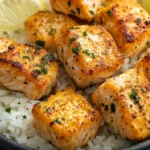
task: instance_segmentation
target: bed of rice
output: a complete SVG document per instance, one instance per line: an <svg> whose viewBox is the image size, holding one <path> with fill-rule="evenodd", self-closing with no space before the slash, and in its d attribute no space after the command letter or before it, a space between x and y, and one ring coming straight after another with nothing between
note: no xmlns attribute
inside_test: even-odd
<svg viewBox="0 0 150 150"><path fill-rule="evenodd" d="M2 86L0 86L0 133L6 136L6 137L15 141L18 143L23 144L27 146L35 149L46 150L54 150L56 149L52 144L41 137L37 132L33 126L32 108L35 103L40 102L36 100L29 100L24 94L17 92L13 92L6 89ZM83 148L77 149L80 150L119 150L123 148L129 147L131 144L131 142L121 138L119 135L116 135L111 132L105 124L101 124L100 130L97 136L91 141L89 141L87 145ZM96 86L92 86L86 89L82 90L78 90L76 86L73 82L68 76L65 72L63 68L61 68L61 73L60 78L55 88L56 91L59 90L63 89L69 85L70 85L79 93L83 94L86 99L91 100L91 95L93 91L98 87ZM0 33L0 37L6 37L12 39L18 43L25 43L27 40L25 31L17 31L15 32L10 32L9 34L5 32L4 33ZM135 58L131 60L127 59L122 67L120 72L127 70L134 64L137 59L138 58Z"/></svg>

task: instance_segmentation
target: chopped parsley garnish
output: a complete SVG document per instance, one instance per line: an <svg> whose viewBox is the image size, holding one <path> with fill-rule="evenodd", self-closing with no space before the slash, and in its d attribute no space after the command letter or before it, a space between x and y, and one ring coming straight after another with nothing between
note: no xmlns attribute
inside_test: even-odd
<svg viewBox="0 0 150 150"><path fill-rule="evenodd" d="M71 28L67 28L70 30L74 29L74 27L69 27Z"/></svg>
<svg viewBox="0 0 150 150"><path fill-rule="evenodd" d="M61 63L59 63L59 67L63 67L63 64Z"/></svg>
<svg viewBox="0 0 150 150"><path fill-rule="evenodd" d="M44 60L48 62L54 60L55 60L55 58L53 54L47 54L43 56L42 55L42 60Z"/></svg>
<svg viewBox="0 0 150 150"><path fill-rule="evenodd" d="M33 70L33 74L35 78L37 78L39 74L40 75L41 74L41 70L35 69L37 70Z"/></svg>
<svg viewBox="0 0 150 150"><path fill-rule="evenodd" d="M7 108L4 110L8 113L11 113L11 108Z"/></svg>
<svg viewBox="0 0 150 150"><path fill-rule="evenodd" d="M83 33L84 36L87 36L87 32L85 30Z"/></svg>
<svg viewBox="0 0 150 150"><path fill-rule="evenodd" d="M55 118L57 119L52 122L55 124L62 124L60 120L58 119L60 118Z"/></svg>
<svg viewBox="0 0 150 150"><path fill-rule="evenodd" d="M78 55L79 49L77 46L76 48L72 48L72 52L76 54L77 55Z"/></svg>
<svg viewBox="0 0 150 150"><path fill-rule="evenodd" d="M77 35L73 37L69 40L71 41L75 41L78 37Z"/></svg>
<svg viewBox="0 0 150 150"><path fill-rule="evenodd" d="M150 41L148 41L147 44L148 48L150 48Z"/></svg>
<svg viewBox="0 0 150 150"><path fill-rule="evenodd" d="M8 37L9 36L7 32L5 31L4 30L3 34Z"/></svg>
<svg viewBox="0 0 150 150"><path fill-rule="evenodd" d="M23 119L27 119L27 116L25 115L23 115Z"/></svg>
<svg viewBox="0 0 150 150"><path fill-rule="evenodd" d="M149 72L149 68L147 66L146 68L146 72L148 73Z"/></svg>
<svg viewBox="0 0 150 150"><path fill-rule="evenodd" d="M44 62L41 64L36 64L36 66L42 67L47 65L48 63L49 62Z"/></svg>
<svg viewBox="0 0 150 150"><path fill-rule="evenodd" d="M84 51L83 49L83 53L84 53L88 56L92 56L90 57L95 58L95 54L94 53L90 53L86 48Z"/></svg>
<svg viewBox="0 0 150 150"><path fill-rule="evenodd" d="M112 103L111 106L111 112L114 113L115 113L116 109L116 107L114 103Z"/></svg>
<svg viewBox="0 0 150 150"><path fill-rule="evenodd" d="M95 54L93 53L91 54L92 58L95 58Z"/></svg>
<svg viewBox="0 0 150 150"><path fill-rule="evenodd" d="M41 71L42 74L47 74L48 70L47 68L42 68Z"/></svg>
<svg viewBox="0 0 150 150"><path fill-rule="evenodd" d="M135 21L138 26L141 22L141 19L137 18L139 19L135 20Z"/></svg>
<svg viewBox="0 0 150 150"><path fill-rule="evenodd" d="M51 28L48 34L54 34L56 30L56 28Z"/></svg>
<svg viewBox="0 0 150 150"><path fill-rule="evenodd" d="M89 11L91 15L95 15L94 11L91 10Z"/></svg>
<svg viewBox="0 0 150 150"><path fill-rule="evenodd" d="M78 13L79 15L80 13L80 8L76 8L76 9Z"/></svg>
<svg viewBox="0 0 150 150"><path fill-rule="evenodd" d="M90 56L90 54L88 50L86 49L82 51L84 52L82 53L84 53L89 56Z"/></svg>
<svg viewBox="0 0 150 150"><path fill-rule="evenodd" d="M40 40L38 40L35 42L37 46L42 47L46 46L45 45L45 42Z"/></svg>
<svg viewBox="0 0 150 150"><path fill-rule="evenodd" d="M111 10L107 10L106 13L110 16L112 16L112 14Z"/></svg>
<svg viewBox="0 0 150 150"><path fill-rule="evenodd" d="M134 88L131 90L131 92L129 96L131 99L135 100L136 104L137 103L141 100L140 99L137 94L137 93Z"/></svg>
<svg viewBox="0 0 150 150"><path fill-rule="evenodd" d="M70 7L71 6L71 2L69 0L68 2L68 6Z"/></svg>
<svg viewBox="0 0 150 150"><path fill-rule="evenodd" d="M52 109L53 108L49 107L45 109L44 113L50 112Z"/></svg>
<svg viewBox="0 0 150 150"><path fill-rule="evenodd" d="M31 52L30 51L29 47L26 52L27 53Z"/></svg>
<svg viewBox="0 0 150 150"><path fill-rule="evenodd" d="M30 60L30 57L28 56L24 56L21 58L24 58Z"/></svg>
<svg viewBox="0 0 150 150"><path fill-rule="evenodd" d="M141 89L142 93L145 93L146 92L144 88Z"/></svg>

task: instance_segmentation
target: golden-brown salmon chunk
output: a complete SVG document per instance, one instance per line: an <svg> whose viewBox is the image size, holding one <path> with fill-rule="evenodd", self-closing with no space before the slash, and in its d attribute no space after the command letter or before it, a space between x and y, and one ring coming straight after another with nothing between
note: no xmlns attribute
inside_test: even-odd
<svg viewBox="0 0 150 150"><path fill-rule="evenodd" d="M59 57L59 58L63 63L66 70L69 75L75 82L79 87L86 87L92 84L98 84L102 82L107 78L111 76L119 69L122 64L124 60L124 59L121 53L119 52L117 47L112 37L111 36L103 27L99 26L93 26L84 25L80 26L75 26L74 28L70 28L66 30L63 30L63 32L55 37L56 44Z"/></svg>
<svg viewBox="0 0 150 150"><path fill-rule="evenodd" d="M102 0L51 0L52 7L55 8L53 9L64 14L68 14L76 16L81 19L89 21L93 21L92 20L95 15L97 11L97 9L99 6Z"/></svg>
<svg viewBox="0 0 150 150"><path fill-rule="evenodd" d="M131 140L142 140L147 138L150 137L150 99L150 84L144 73L142 69L138 69L134 68L114 78L109 79L96 90L92 96L93 102L97 105L100 110L102 117L106 123L124 138L127 138Z"/></svg>
<svg viewBox="0 0 150 150"><path fill-rule="evenodd" d="M84 97L79 94L74 92L71 88L66 88L65 90L57 92L56 95L52 95L47 101L40 102L40 103L35 105L32 110L34 119L34 125L35 127L38 131L45 139L49 140L58 148L62 150L72 150L77 147L80 147L84 145L97 134L100 125L101 119L101 117L98 111L92 107Z"/></svg>
<svg viewBox="0 0 150 150"><path fill-rule="evenodd" d="M53 56L48 53L44 50L31 44L27 44L23 45L14 44L7 47L6 48L5 52L1 53L0 54L0 83L2 84L9 89L17 91L20 91L26 94L27 97L31 99L39 99L43 96L48 95L56 83L59 71L59 67L57 62L55 61ZM2 44L3 44L1 40L0 42Z"/></svg>
<svg viewBox="0 0 150 150"><path fill-rule="evenodd" d="M36 43L38 46L42 46L43 47L47 50L51 52L55 52L56 49L54 41L54 34L57 32L61 32L59 31L63 28L68 28L72 26L77 25L77 24L74 20L69 17L65 15L53 13L48 11L40 11L32 16L27 20L25 24L28 35L30 42Z"/></svg>
<svg viewBox="0 0 150 150"><path fill-rule="evenodd" d="M137 55L145 49L147 41L150 39L150 19L148 13L142 8L140 4L136 3L116 3L111 5L107 5L109 6L102 9L100 8L94 20L98 24L100 23L107 31L111 33L111 34L115 40L120 51L127 56L131 57Z"/></svg>

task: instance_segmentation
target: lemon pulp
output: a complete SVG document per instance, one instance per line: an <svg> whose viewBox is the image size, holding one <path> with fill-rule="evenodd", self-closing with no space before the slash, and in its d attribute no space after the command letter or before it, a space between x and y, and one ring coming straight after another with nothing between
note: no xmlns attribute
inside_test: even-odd
<svg viewBox="0 0 150 150"><path fill-rule="evenodd" d="M45 4L43 0L0 0L0 31L14 31L19 29L23 29L24 27L24 23L29 17L35 13L40 10L47 10L47 6Z"/></svg>

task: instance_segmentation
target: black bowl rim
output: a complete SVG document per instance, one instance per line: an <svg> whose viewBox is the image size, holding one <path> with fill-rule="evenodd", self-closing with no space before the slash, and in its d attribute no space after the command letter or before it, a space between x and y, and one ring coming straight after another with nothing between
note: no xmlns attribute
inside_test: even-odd
<svg viewBox="0 0 150 150"><path fill-rule="evenodd" d="M0 135L0 148L3 148L5 150L11 150L9 149L14 150L33 150L33 149L26 146L22 144L20 144L10 139L6 138L7 137L1 134ZM147 140L142 142L141 142L128 148L122 149L125 150L140 150L144 149L143 150L148 147L150 146L150 139Z"/></svg>

